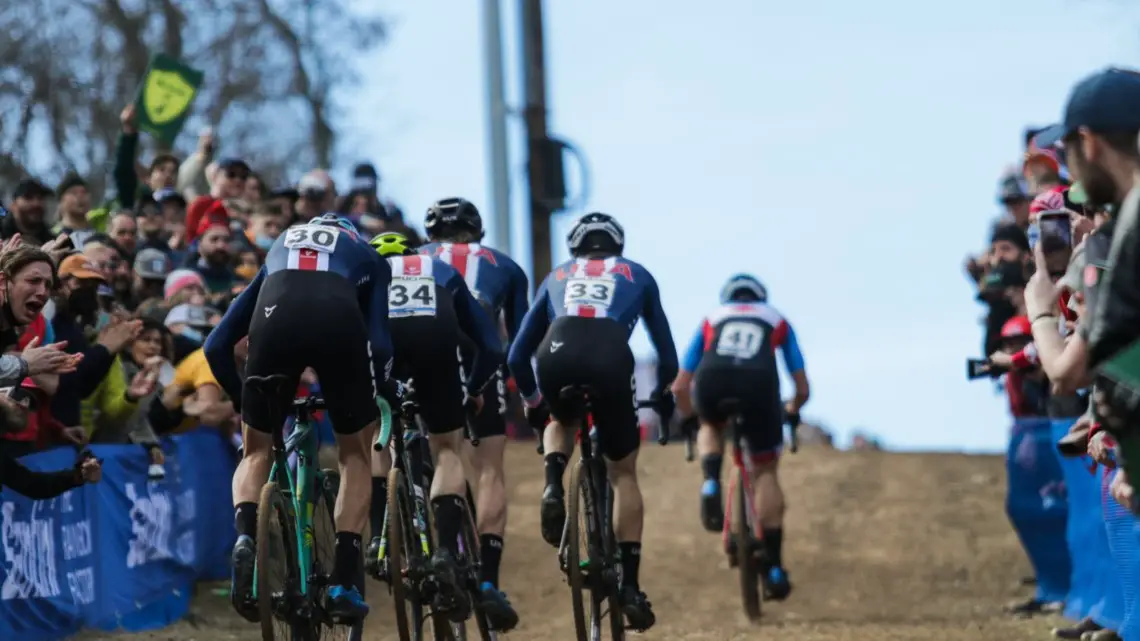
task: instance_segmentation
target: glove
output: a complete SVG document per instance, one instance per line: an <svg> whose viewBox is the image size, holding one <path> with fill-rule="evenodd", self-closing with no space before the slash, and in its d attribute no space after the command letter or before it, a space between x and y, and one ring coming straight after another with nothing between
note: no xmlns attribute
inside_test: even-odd
<svg viewBox="0 0 1140 641"><path fill-rule="evenodd" d="M550 410L547 401L543 400L535 407L524 406L524 414L529 425L535 430L539 430L543 429L550 418Z"/></svg>
<svg viewBox="0 0 1140 641"><path fill-rule="evenodd" d="M676 401L674 396L670 390L657 391L652 395L650 400L653 402L654 410L659 416L663 425L668 425L675 410Z"/></svg>
<svg viewBox="0 0 1140 641"><path fill-rule="evenodd" d="M395 378L390 378L380 386L379 393L382 398L386 401L391 409L395 412L402 412L404 403L406 398L410 392L410 386Z"/></svg>

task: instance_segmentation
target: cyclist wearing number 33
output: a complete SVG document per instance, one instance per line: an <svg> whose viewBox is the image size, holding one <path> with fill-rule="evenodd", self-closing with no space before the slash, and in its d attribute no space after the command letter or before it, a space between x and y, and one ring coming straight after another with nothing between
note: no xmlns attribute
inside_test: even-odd
<svg viewBox="0 0 1140 641"><path fill-rule="evenodd" d="M782 561L784 497L778 482L777 463L783 440L784 411L795 417L810 395L803 359L793 328L768 302L767 290L755 277L741 274L731 277L721 290L721 305L701 322L685 354L682 369L673 387L682 416L691 416L690 391L701 425L696 439L704 476L701 500L701 520L707 530L720 533L723 524L724 510L719 482L723 460L724 428L729 418L722 408L726 400L739 403L739 423L736 429L734 455L740 457L743 450L749 457L744 467L749 473L768 563L761 578L769 598L785 599L792 588ZM781 349L786 367L795 384L796 396L782 408L775 350Z"/></svg>
<svg viewBox="0 0 1140 641"><path fill-rule="evenodd" d="M398 407L397 389L389 380L392 350L388 320L389 285L392 272L350 222L334 214L327 214L288 229L271 245L264 267L233 303L205 344L205 354L213 374L242 412L244 455L234 475L233 486L238 540L234 547L232 599L237 610L250 621L259 618L252 596L258 497L271 469L272 430L280 430L304 368L312 367L318 376L336 435L341 481L336 506L336 543L335 560L326 608L335 621L354 622L368 613L360 582L363 575L360 534L367 519L371 492L369 438L378 426L377 393ZM234 346L247 334L250 341L245 375L252 377L285 376L293 381L278 391L246 384L244 391L234 358Z"/></svg>
<svg viewBox="0 0 1140 641"><path fill-rule="evenodd" d="M677 371L677 356L669 325L663 310L656 281L644 267L621 256L624 246L624 230L609 214L593 213L581 217L567 238L572 260L557 267L543 282L509 352L508 364L527 406L527 416L533 425L543 422L547 402L554 419L544 431L546 483L541 506L541 535L551 546L559 547L566 517L563 476L579 423L585 418L578 407L561 401L559 392L566 386L587 386L600 452L606 457L615 497L615 533L622 560L621 595L623 613L632 628L643 630L653 625L655 617L639 583L643 506L636 474L636 459L641 440L635 402L634 359L627 342L639 317L643 318L658 355L657 389L652 396L665 424L673 411L669 386ZM533 355L537 364L538 382L530 362Z"/></svg>

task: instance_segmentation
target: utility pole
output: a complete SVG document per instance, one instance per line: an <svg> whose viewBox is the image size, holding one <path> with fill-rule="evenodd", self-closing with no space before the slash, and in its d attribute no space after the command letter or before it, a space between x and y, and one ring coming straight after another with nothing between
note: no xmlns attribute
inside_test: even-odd
<svg viewBox="0 0 1140 641"><path fill-rule="evenodd" d="M491 184L491 201L489 209L495 222L493 236L490 241L494 248L511 255L510 194L506 120L507 116L504 95L502 38L501 29L500 0L483 0L483 34L489 145L489 176Z"/></svg>
<svg viewBox="0 0 1140 641"><path fill-rule="evenodd" d="M524 69L525 119L527 138L527 167L529 191L532 262L532 286L537 286L551 270L551 238L550 233L552 209L544 178L549 168L545 166L550 157L545 152L548 145L547 137L545 68L543 38L542 0L521 0L522 49Z"/></svg>

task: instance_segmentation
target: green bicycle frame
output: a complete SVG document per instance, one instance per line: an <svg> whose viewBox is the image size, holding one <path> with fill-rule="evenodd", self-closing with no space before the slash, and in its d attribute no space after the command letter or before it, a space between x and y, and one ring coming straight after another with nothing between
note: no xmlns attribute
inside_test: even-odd
<svg viewBox="0 0 1140 641"><path fill-rule="evenodd" d="M307 596L309 592L309 573L312 567L314 533L313 518L315 503L314 491L323 474L315 465L318 456L319 440L311 420L297 419L289 436L285 441L284 448L274 459L268 479L276 480L282 493L287 499L290 515L296 526L300 594ZM391 433L391 408L385 400L378 397L376 401L381 413L381 427L376 442L386 446ZM292 451L296 451L298 458L296 480L287 464L287 456ZM255 573L254 598L258 596L256 590L257 582Z"/></svg>

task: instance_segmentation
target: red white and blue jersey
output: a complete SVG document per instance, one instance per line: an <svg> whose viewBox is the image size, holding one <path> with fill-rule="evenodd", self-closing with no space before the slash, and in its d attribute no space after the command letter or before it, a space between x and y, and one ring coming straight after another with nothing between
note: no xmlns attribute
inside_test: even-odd
<svg viewBox="0 0 1140 641"><path fill-rule="evenodd" d="M584 317L621 323L630 335L641 317L645 320L647 332L658 355L658 382L666 386L675 378L677 370L677 355L668 321L661 304L659 289L653 276L640 264L622 257L610 257L602 259L577 258L560 265L544 280L537 293L534 302L523 321L518 337L512 345L508 357L508 365L524 398L531 398L537 388L530 359L544 338L550 325L560 317Z"/></svg>
<svg viewBox="0 0 1140 641"><path fill-rule="evenodd" d="M775 372L775 350L780 349L789 374L804 370L804 359L792 327L778 311L765 302L728 303L716 309L701 322L685 353L682 367L683 371L694 372L704 362L706 366L726 365L750 369L766 369Z"/></svg>
<svg viewBox="0 0 1140 641"><path fill-rule="evenodd" d="M437 242L423 245L419 249L420 253L434 257L454 268L466 284L467 289L496 320L500 312L503 316L509 340L513 341L517 335L528 306L529 283L525 273L508 255L491 248L484 247L478 243L461 243Z"/></svg>

